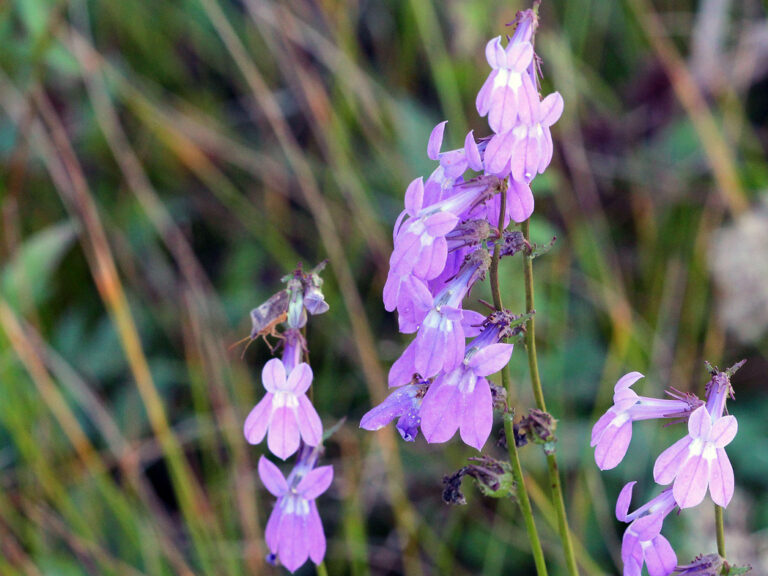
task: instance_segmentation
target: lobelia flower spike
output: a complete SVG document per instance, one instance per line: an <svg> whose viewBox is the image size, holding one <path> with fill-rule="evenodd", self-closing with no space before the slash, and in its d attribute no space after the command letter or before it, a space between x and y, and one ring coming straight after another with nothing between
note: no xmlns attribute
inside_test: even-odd
<svg viewBox="0 0 768 576"><path fill-rule="evenodd" d="M667 489L631 514L628 511L635 482L630 482L624 486L617 500L616 509L617 520L630 523L623 536L621 553L624 566L623 576L640 576L644 564L650 576L667 576L673 572L677 565L677 557L668 540L660 534L664 519L677 505L671 491Z"/></svg>
<svg viewBox="0 0 768 576"><path fill-rule="evenodd" d="M630 387L644 376L638 372L631 372L620 378L614 387L613 405L594 425L591 437L591 446L595 447L595 461L601 470L613 469L622 461L626 453L632 437L632 421L667 418L684 419L703 402L691 395L674 394L676 399L662 399L650 398L637 395Z"/></svg>
<svg viewBox="0 0 768 576"><path fill-rule="evenodd" d="M319 450L304 444L301 450L296 464L286 480L277 467L264 456L260 458L258 469L260 478L269 492L278 499L267 522L265 533L265 540L272 556L290 571L294 572L310 558L317 565L323 561L326 550L326 541L321 520L314 500L327 490L333 479L333 470L331 466L315 467Z"/></svg>

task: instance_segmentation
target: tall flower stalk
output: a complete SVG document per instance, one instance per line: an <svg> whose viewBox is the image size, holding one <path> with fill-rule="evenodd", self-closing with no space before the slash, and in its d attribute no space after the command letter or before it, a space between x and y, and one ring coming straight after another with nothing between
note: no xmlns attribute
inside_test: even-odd
<svg viewBox="0 0 768 576"><path fill-rule="evenodd" d="M319 573L326 573L324 562L326 539L315 500L328 489L333 479L333 468L329 466L315 467L322 452L323 429L321 421L309 397L313 374L308 362L308 348L305 333L308 316L321 314L329 310L320 287L322 264L306 274L300 266L291 274L283 278L286 287L251 312L252 330L249 340L271 336L277 339L282 350L281 358L272 358L263 367L261 380L266 393L249 414L244 423L244 435L249 444L260 444L266 436L269 451L283 461L297 453L295 464L287 477L266 456L261 456L258 466L259 477L267 490L277 499L265 528L265 541L270 551L268 562L282 565L291 572L295 572L309 559L316 565Z"/></svg>
<svg viewBox="0 0 768 576"><path fill-rule="evenodd" d="M530 441L545 445L552 494L569 575L577 573L554 450L554 419L546 414L536 355L533 310L532 246L528 234L528 220L535 209L531 181L548 167L554 153L550 129L563 112L563 99L557 92L541 97L538 73L540 61L533 48L538 15L535 8L518 13L514 34L504 42L500 36L488 42L485 53L491 72L477 95L476 104L480 116L487 116L491 134L476 141L473 131L465 136L463 149L441 151L446 122L439 123L431 132L426 155L439 164L429 177L412 180L405 193L405 208L395 223L390 267L383 295L385 309L397 312L400 332L416 335L393 365L388 378L394 393L364 416L360 427L374 431L394 420L404 441L415 441L420 428L428 443L448 442L457 432L466 444L482 452L492 431L495 410L502 413L509 461L501 462L488 455L472 458L470 464L444 479L444 499L450 503L466 503L460 487L463 476L474 478L483 494L495 497L515 496L522 511L538 576L548 574L517 450L519 437L507 397L513 397L511 379L506 368L514 346L507 339L524 334L538 411L525 418ZM523 254L527 312L518 317L503 307L498 270L500 258ZM464 307L473 287L490 272L494 311L486 316ZM492 385L486 377L501 370L503 389ZM522 225L522 232L507 229L513 221ZM538 425L546 422L544 433Z"/></svg>

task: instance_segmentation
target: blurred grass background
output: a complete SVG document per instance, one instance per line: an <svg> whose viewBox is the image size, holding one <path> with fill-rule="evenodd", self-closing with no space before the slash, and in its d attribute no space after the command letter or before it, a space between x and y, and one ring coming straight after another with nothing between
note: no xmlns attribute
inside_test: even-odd
<svg viewBox="0 0 768 576"><path fill-rule="evenodd" d="M0 5L0 208L0 574L272 574L261 533L273 500L258 482L254 467L265 446L249 447L242 438L241 423L262 392L258 376L269 351L259 342L242 361L226 348L249 331L248 312L280 288L279 278L301 261L309 266L329 257L325 288L332 312L312 320L309 331L317 407L327 427L347 416L325 453L337 471L333 488L319 503L329 541L327 561L330 574L532 574L523 525L512 502L486 502L467 485L468 507L450 509L440 501L442 476L460 467L473 451L455 441L447 445L403 444L390 429L373 435L357 430L358 417L386 394L386 371L405 343L381 303L392 229L408 181L433 169L424 151L431 126L448 118L448 142L457 147L470 127L481 137L489 132L473 101L487 73L483 48L525 4L510 1L356 0L177 0L173 2L17 0ZM554 250L536 261L539 348L547 403L560 421L558 446L569 511L583 574L617 574L621 528L613 518L614 499L624 481L639 479L635 503L654 494L652 461L683 430L640 423L624 466L599 475L587 443L592 422L610 403L613 384L625 370L645 372L638 391L656 396L667 386L701 392L706 381L704 358L723 366L748 358L735 380L740 433L729 449L739 487L726 515L731 558L754 563L756 574L768 574L768 396L765 388L768 357L768 20L760 1L546 0L538 40L547 91L558 89L567 107L554 132L556 151L552 168L535 182L534 240L559 239ZM665 529L683 561L715 551L712 509L704 505L667 521ZM559 545L546 495L544 458L534 447L522 453L552 574L562 573ZM515 260L502 263L506 305L522 312L522 266ZM512 364L520 412L532 405L524 352L517 351Z"/></svg>

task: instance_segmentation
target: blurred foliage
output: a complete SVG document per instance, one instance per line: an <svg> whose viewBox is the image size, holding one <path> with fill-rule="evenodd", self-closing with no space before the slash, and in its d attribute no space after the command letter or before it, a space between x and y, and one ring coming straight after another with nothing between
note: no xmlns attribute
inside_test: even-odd
<svg viewBox="0 0 768 576"><path fill-rule="evenodd" d="M459 146L468 127L481 137L489 131L474 109L474 97L486 76L483 47L524 5L509 1L178 0L171 2L82 0L13 0L0 6L0 132L2 229L0 303L0 574L271 574L261 533L272 502L256 478L255 465L264 448L245 445L240 425L261 392L258 375L269 351L259 342L243 360L226 348L249 331L248 311L279 289L279 278L301 261L309 265L330 257L325 287L331 310L308 327L317 406L326 426L348 417L326 450L338 479L319 503L329 539L328 567L331 574L500 574L533 572L524 529L512 502L489 501L467 488L468 507L448 508L440 500L442 476L459 469L472 452L456 441L443 445L393 443L392 431L364 435L356 428L360 415L385 393L385 371L405 343L380 301L392 229L407 181L432 169L424 151L431 126L448 117L448 142ZM639 391L658 396L666 386L701 392L706 379L704 358L724 366L744 357L750 361L735 379L740 434L729 448L739 487L726 516L730 557L768 573L768 397L765 393L768 341L764 324L745 336L721 320L742 296L738 290L717 290L710 276L717 232L750 217L768 191L768 44L765 7L756 0L656 1L545 0L538 45L548 90L562 91L567 109L555 129L556 157L546 177L537 178L533 238L542 244L557 235L555 249L535 261L542 375L550 409L560 422L558 448L571 520L584 573L617 573L620 527L613 517L614 499L623 483L638 477L637 502L653 493L652 461L682 431L640 423L624 467L599 475L588 445L590 425L609 403L615 379L629 369L646 373ZM704 506L671 519L664 528L684 561L715 550L712 510ZM522 451L544 545L555 575L562 569L553 514L544 495L545 461L535 446ZM503 262L504 303L523 311L521 263ZM511 363L521 412L532 405L525 355L519 350ZM394 526L414 514L410 544ZM758 245L741 266L768 258ZM723 281L740 285L740 267L730 268Z"/></svg>

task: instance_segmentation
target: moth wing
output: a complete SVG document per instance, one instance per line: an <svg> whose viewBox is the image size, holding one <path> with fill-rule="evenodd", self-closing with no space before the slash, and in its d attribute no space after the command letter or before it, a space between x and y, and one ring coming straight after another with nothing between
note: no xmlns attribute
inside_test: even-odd
<svg viewBox="0 0 768 576"><path fill-rule="evenodd" d="M289 294L287 290L282 290L271 297L265 302L250 312L252 323L251 338L255 340L265 329L269 329L274 322L287 312L289 303Z"/></svg>

